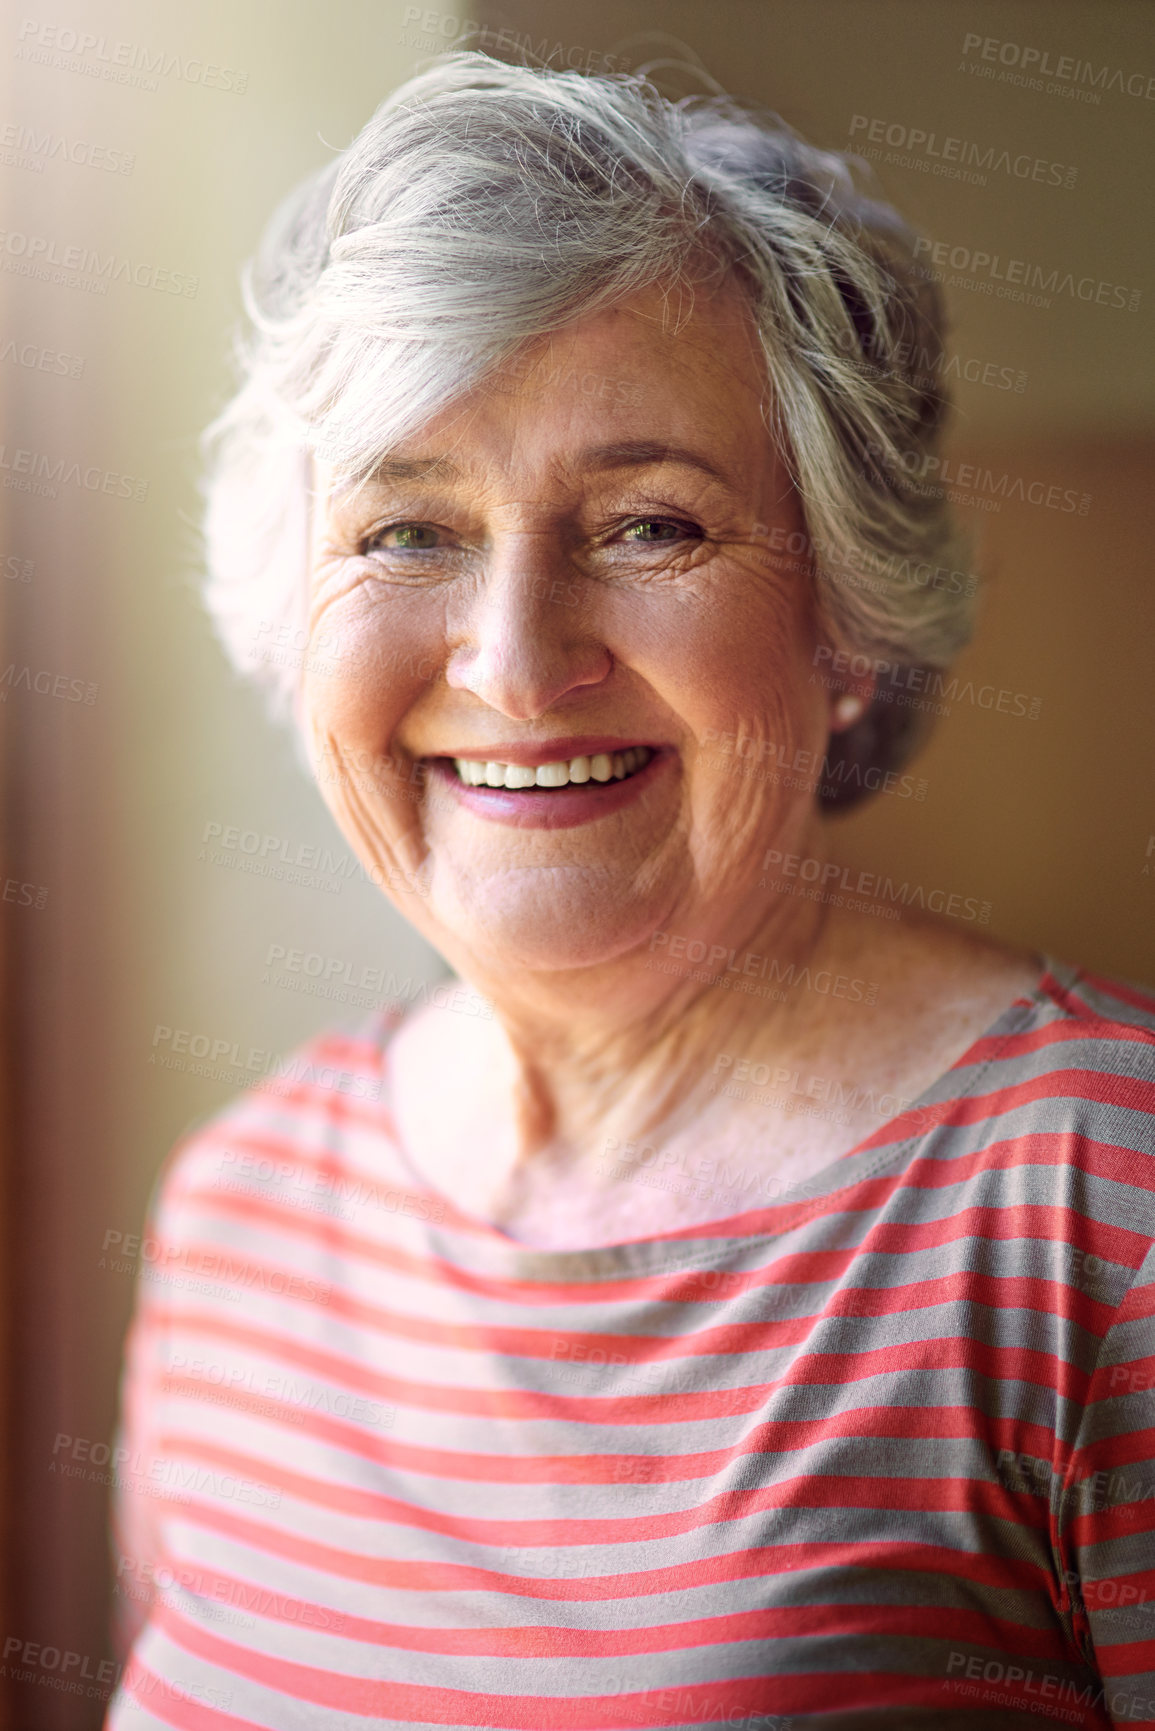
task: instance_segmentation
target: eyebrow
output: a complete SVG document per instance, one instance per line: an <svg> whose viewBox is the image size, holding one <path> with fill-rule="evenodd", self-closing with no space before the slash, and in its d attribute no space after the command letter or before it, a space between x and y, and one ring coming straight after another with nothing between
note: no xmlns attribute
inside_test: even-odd
<svg viewBox="0 0 1155 1731"><path fill-rule="evenodd" d="M366 479L372 484L424 480L435 473L448 479L460 478L462 471L447 456L420 459L386 458L376 465Z"/></svg>
<svg viewBox="0 0 1155 1731"><path fill-rule="evenodd" d="M583 453L584 464L596 469L655 466L669 464L695 468L722 482L728 482L726 474L701 454L690 449L661 442L641 440L610 443L592 448Z"/></svg>
<svg viewBox="0 0 1155 1731"><path fill-rule="evenodd" d="M729 477L705 456L690 449L659 441L636 440L608 443L589 448L579 454L579 461L583 467L595 470L648 467L674 464L694 468L725 484L729 483ZM462 478L463 470L447 456L417 459L394 457L383 459L368 478L371 484L388 484L436 478L454 481Z"/></svg>

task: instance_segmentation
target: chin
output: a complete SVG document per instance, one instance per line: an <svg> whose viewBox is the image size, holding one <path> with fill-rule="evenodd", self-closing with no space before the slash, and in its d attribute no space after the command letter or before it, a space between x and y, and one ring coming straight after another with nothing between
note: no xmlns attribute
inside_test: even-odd
<svg viewBox="0 0 1155 1731"><path fill-rule="evenodd" d="M563 881L578 874L564 871L510 873L509 877L441 895L435 880L430 909L455 942L452 947L464 949L490 971L561 972L599 967L648 946L652 935L662 924L661 912L668 902L652 892L631 895L628 887L605 882L593 886L583 872L580 888Z"/></svg>

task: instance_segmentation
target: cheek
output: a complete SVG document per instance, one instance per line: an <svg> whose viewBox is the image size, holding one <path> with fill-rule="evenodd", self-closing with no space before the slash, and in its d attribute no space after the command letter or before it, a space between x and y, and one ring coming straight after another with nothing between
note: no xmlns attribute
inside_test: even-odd
<svg viewBox="0 0 1155 1731"><path fill-rule="evenodd" d="M770 580L739 565L717 582L692 610L655 610L645 637L645 653L670 703L699 741L723 734L808 740L825 726L822 687L811 681L814 638L807 592L797 581Z"/></svg>
<svg viewBox="0 0 1155 1731"><path fill-rule="evenodd" d="M393 734L403 716L425 693L438 668L428 632L416 631L411 609L371 599L359 591L334 605L317 609L311 622L311 642L303 691L305 714L312 726L326 736L387 754Z"/></svg>
<svg viewBox="0 0 1155 1731"><path fill-rule="evenodd" d="M735 584L731 600L703 611L701 627L668 663L666 691L689 733L686 791L691 845L702 881L737 881L760 865L765 849L781 834L809 821L822 757L828 738L826 694L816 680L812 684L814 636L807 590L795 581L755 582L745 572L745 585Z"/></svg>
<svg viewBox="0 0 1155 1731"><path fill-rule="evenodd" d="M387 754L393 734L409 707L418 700L424 685L418 676L382 666L378 658L342 656L331 674L311 667L305 680L304 699L305 716L314 729L337 740Z"/></svg>

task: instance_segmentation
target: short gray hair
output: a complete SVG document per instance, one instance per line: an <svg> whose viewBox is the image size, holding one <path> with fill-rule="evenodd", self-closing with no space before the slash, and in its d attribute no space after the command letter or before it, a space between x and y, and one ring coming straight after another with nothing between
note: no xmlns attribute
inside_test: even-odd
<svg viewBox="0 0 1155 1731"><path fill-rule="evenodd" d="M891 209L860 192L847 159L809 146L776 118L722 96L668 101L641 75L542 71L467 52L448 55L392 93L346 151L301 185L276 212L244 283L250 327L238 346L242 386L205 435L207 603L234 664L270 688L276 708L291 707L299 657L269 658L268 641L304 642L310 457L321 454L348 478L365 477L405 438L535 338L656 284L735 278L749 297L766 359L768 424L791 471L806 522L799 564L814 574L818 618L830 644L891 667L945 667L971 634L974 580L962 581L967 552L942 491L926 482L945 411L941 302L915 263L914 236ZM865 722L835 745L842 762L898 763L914 741L913 712L873 703ZM855 788L823 786L826 802L848 802Z"/></svg>

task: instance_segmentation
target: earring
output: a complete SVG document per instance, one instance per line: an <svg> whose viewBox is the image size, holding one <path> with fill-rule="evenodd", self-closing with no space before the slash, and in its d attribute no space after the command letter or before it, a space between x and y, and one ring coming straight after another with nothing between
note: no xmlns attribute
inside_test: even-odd
<svg viewBox="0 0 1155 1731"><path fill-rule="evenodd" d="M833 711L835 720L843 727L849 727L860 719L865 711L866 705L864 698L851 693L844 693L836 700Z"/></svg>

